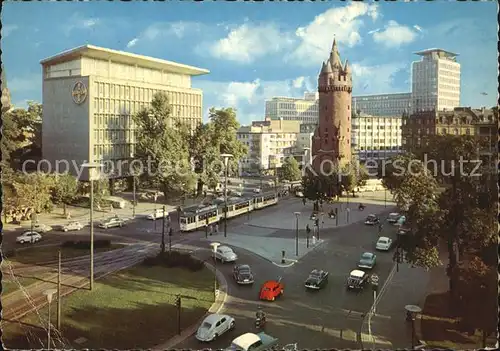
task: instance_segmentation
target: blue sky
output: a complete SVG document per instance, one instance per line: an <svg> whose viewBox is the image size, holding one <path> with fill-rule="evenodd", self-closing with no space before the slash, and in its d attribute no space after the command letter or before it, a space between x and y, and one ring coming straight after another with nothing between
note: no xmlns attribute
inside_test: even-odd
<svg viewBox="0 0 500 351"><path fill-rule="evenodd" d="M210 2L172 2L64 2L28 2L4 3L2 14L2 56L13 103L22 108L28 100L41 101L41 71L40 60L72 47L89 44L146 55L209 69L211 74L193 78L193 86L204 90L204 108L228 106L237 108L239 121L244 124L264 117L265 100L275 96L302 96L304 92L316 90L318 72L331 47L333 36L337 38L342 59L349 59L353 67L354 95L410 91L410 76L411 62L419 58L412 52L437 47L461 54L458 58L462 66L462 106L495 106L497 94L497 2L377 2L244 3Z"/></svg>

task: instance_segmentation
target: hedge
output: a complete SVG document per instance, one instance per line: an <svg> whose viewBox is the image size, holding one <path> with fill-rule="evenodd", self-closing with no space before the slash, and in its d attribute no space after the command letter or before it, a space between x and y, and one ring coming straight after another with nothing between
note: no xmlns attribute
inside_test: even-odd
<svg viewBox="0 0 500 351"><path fill-rule="evenodd" d="M181 268L185 268L193 272L202 270L204 267L204 263L201 261L193 257L188 253L184 253L176 251L172 251L170 252L160 253L157 255L148 257L143 260L143 264L150 267L155 266L162 266L170 268L177 267Z"/></svg>
<svg viewBox="0 0 500 351"><path fill-rule="evenodd" d="M90 249L90 242L91 241L88 240L84 241L66 241L62 243L61 247L65 248L84 249ZM110 240L94 240L94 248L108 248L112 245Z"/></svg>

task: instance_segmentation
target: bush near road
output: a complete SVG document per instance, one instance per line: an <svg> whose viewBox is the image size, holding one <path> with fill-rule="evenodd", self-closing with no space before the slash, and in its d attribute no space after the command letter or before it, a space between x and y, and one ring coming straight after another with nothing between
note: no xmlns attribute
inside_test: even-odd
<svg viewBox="0 0 500 351"><path fill-rule="evenodd" d="M160 253L156 256L148 257L144 259L143 264L150 267L155 266L161 266L165 267L172 268L178 267L185 268L193 272L201 271L204 267L203 262L193 257L188 253L184 253L175 251Z"/></svg>
<svg viewBox="0 0 500 351"><path fill-rule="evenodd" d="M213 273L205 268L196 272L190 272L184 269L159 266L147 266L143 264L96 281L94 291L81 290L62 298L62 326L61 335L68 341L63 345L58 340L57 333L54 332L55 347L65 349L73 348L108 349L142 349L154 347L165 342L177 334L177 309L175 305L176 294L181 294L182 300L181 328L185 329L198 321L207 311L214 302L213 289ZM46 348L47 332L41 325L46 326L47 308L42 308L37 315L30 315L22 320L22 324L6 321L2 321L3 339L6 348L17 349ZM56 310L54 302L51 311L52 324L56 325ZM78 339L80 343L74 341Z"/></svg>

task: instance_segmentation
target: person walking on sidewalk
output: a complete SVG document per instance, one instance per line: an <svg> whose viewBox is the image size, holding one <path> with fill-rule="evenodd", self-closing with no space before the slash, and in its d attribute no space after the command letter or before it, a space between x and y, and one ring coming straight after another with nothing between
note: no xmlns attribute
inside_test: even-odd
<svg viewBox="0 0 500 351"><path fill-rule="evenodd" d="M218 234L219 230L219 226L218 223L215 223L215 234Z"/></svg>
<svg viewBox="0 0 500 351"><path fill-rule="evenodd" d="M306 199L304 196L302 200L304 207L306 204Z"/></svg>
<svg viewBox="0 0 500 351"><path fill-rule="evenodd" d="M378 228L378 234L380 235L382 232L383 228L383 224L381 223L379 223Z"/></svg>
<svg viewBox="0 0 500 351"><path fill-rule="evenodd" d="M309 224L306 225L306 230L308 236L311 232L311 228L310 230Z"/></svg>

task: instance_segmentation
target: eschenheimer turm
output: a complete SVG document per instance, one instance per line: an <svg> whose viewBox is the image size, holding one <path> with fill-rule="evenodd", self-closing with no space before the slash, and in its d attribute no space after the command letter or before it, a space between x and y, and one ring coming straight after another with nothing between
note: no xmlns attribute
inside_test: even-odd
<svg viewBox="0 0 500 351"><path fill-rule="evenodd" d="M313 137L312 150L312 154L314 158L312 166L318 175L321 171L328 172L329 167L333 166L341 166L351 161L351 115L352 75L350 66L347 60L343 66L338 50L336 40L334 39L329 59L323 63L322 67L318 80L319 104L319 122Z"/></svg>

